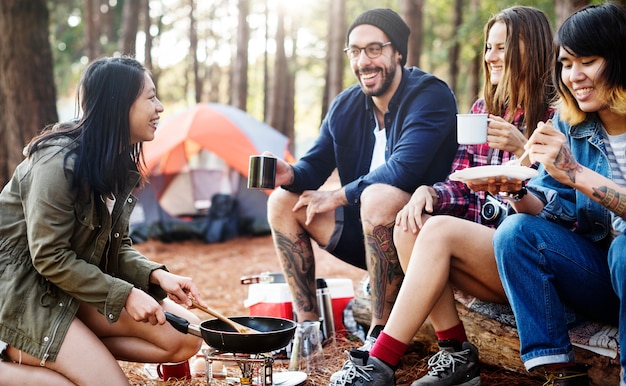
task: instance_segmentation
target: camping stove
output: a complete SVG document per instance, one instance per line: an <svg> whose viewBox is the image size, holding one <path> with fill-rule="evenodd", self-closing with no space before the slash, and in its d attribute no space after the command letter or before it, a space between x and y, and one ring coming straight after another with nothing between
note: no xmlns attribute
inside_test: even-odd
<svg viewBox="0 0 626 386"><path fill-rule="evenodd" d="M268 386L273 385L273 369L272 365L274 360L269 354L248 354L226 353L220 352L212 348L208 348L203 350L206 363L206 373L208 385L213 385L217 379L213 373L213 361L230 362L235 362L240 370L240 375L238 383L236 381L232 382L233 378L228 377L226 381L228 385L255 386Z"/></svg>

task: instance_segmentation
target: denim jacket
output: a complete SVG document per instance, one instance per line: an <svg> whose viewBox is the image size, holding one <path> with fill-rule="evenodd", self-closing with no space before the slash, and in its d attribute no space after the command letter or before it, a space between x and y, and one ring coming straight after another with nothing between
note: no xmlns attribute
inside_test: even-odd
<svg viewBox="0 0 626 386"><path fill-rule="evenodd" d="M540 166L540 174L529 182L528 189L536 195L544 202L545 206L540 216L573 228L578 233L594 242L598 242L606 238L611 229L611 212L579 191L556 181ZM566 135L568 143L574 157L578 163L610 179L612 175L603 135L603 127L597 115L592 115L586 120L578 125L572 126L560 120L558 112L553 119L555 127Z"/></svg>
<svg viewBox="0 0 626 386"><path fill-rule="evenodd" d="M353 207L359 207L361 194L368 185L379 183L394 186L411 194L421 185L431 185L446 178L458 146L456 139L456 102L452 91L442 80L417 68L402 68L402 81L391 99L384 117L387 140L385 151L385 164L369 172L375 140L373 131L376 125L372 98L364 94L358 84L345 90L335 98L322 124L318 138L306 154L294 166L294 183L283 188L295 192L318 189L337 167L341 184L345 189L349 205Z"/></svg>
<svg viewBox="0 0 626 386"><path fill-rule="evenodd" d="M151 271L164 267L147 259L131 247L128 231L130 214L135 204L135 198L130 194L138 181L138 172L129 172L126 185L117 194L115 205L110 215L104 199L87 188L78 191L72 187L74 158L71 154L66 162L66 157L75 145L66 137L47 141L37 151L18 165L14 174L0 194L0 303L0 340L42 360L55 360L70 324L82 302L94 306L112 323L117 321L132 288L136 287L153 294L156 299L165 295L161 289L148 283Z"/></svg>

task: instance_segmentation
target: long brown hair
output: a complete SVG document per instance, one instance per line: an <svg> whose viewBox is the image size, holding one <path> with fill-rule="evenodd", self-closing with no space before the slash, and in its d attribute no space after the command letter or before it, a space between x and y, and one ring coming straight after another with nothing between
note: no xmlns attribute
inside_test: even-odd
<svg viewBox="0 0 626 386"><path fill-rule="evenodd" d="M497 21L506 24L507 34L505 45L504 70L502 78L498 85L492 85L490 81L490 68L487 62L483 61L485 75L483 93L487 110L491 113L503 116L508 121L512 123L520 107L524 112L524 119L522 123L526 125L526 138L530 136L539 122L545 119L546 112L555 100L555 90L551 76L552 62L555 50L553 40L553 36L548 19L544 13L536 8L524 6L515 6L506 9L493 16L484 27L485 54L488 35L490 30Z"/></svg>

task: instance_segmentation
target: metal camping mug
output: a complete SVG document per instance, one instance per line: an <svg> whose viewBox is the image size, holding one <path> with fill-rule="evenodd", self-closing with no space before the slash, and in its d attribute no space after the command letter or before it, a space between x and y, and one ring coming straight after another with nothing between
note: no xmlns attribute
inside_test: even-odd
<svg viewBox="0 0 626 386"><path fill-rule="evenodd" d="M251 155L249 162L248 182L247 187L250 189L275 189L276 168L277 160L275 157L262 155Z"/></svg>

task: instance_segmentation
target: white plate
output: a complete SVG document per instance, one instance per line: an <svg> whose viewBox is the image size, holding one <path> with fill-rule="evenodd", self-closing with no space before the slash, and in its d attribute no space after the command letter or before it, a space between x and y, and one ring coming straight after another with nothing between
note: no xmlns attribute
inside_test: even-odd
<svg viewBox="0 0 626 386"><path fill-rule="evenodd" d="M449 177L451 180L465 182L492 177L506 176L511 179L527 180L538 175L538 171L532 168L523 166L491 165L485 166L473 167L455 171Z"/></svg>
<svg viewBox="0 0 626 386"><path fill-rule="evenodd" d="M297 371L285 371L283 372L275 372L271 375L273 375L273 384L277 386L295 386L300 384L307 379L307 375L305 372Z"/></svg>

